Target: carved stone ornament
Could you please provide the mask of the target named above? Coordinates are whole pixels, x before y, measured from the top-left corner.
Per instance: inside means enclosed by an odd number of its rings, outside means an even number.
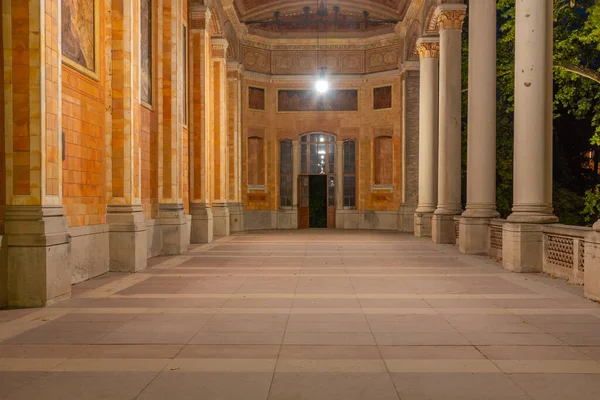
[[[228,44],[226,40],[221,38],[217,39],[213,39],[212,43],[211,44],[211,57],[214,58],[222,58],[222,59],[226,58]]]
[[[417,48],[420,58],[438,58],[439,56],[440,47],[439,42],[422,42],[418,44]]]
[[[466,14],[465,10],[441,10],[438,16],[438,24],[439,30],[448,30],[452,29],[457,30],[462,30],[463,24]]]
[[[211,11],[202,5],[201,7],[191,8],[189,12],[189,22],[190,30],[204,30],[208,25],[209,21],[211,17]]]

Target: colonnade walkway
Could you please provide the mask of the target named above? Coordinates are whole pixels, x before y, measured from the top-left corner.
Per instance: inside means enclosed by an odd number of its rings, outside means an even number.
[[[600,399],[600,305],[582,298],[582,289],[543,275],[508,273],[493,259],[461,255],[453,245],[433,245],[429,240],[392,232],[309,230],[288,232],[251,232],[219,239],[211,244],[192,247],[186,255],[151,259],[150,268],[134,275],[111,273],[73,287],[73,298],[45,309],[0,311],[0,399],[207,399],[280,400],[311,399],[375,400],[386,399],[579,399]]]

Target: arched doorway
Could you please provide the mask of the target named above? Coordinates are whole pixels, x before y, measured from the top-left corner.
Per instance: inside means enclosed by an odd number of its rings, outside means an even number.
[[[322,132],[314,132],[305,134],[300,137],[300,173],[298,177],[298,228],[302,229],[311,228],[335,228],[335,210],[336,206],[335,191],[335,169],[336,139],[335,135]]]

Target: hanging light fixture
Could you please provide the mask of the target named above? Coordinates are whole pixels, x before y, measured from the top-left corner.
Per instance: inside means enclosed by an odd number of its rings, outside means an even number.
[[[328,67],[321,65],[323,66],[318,67],[319,72],[318,73],[317,80],[315,84],[315,88],[318,93],[323,94],[327,92],[329,88],[329,83],[326,78],[325,71]],[[317,14],[322,19],[327,16],[328,12],[324,0],[321,0],[320,5],[318,3]],[[319,25],[317,25],[317,64],[319,61],[319,46],[320,48],[319,39]],[[325,62],[327,62],[326,57],[325,58]]]

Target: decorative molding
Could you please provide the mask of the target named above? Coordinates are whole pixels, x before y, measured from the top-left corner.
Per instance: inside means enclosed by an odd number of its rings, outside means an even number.
[[[213,38],[211,41],[211,57],[214,58],[219,58],[223,59],[226,58],[227,54],[227,50],[228,44],[227,40],[223,38]]]
[[[464,4],[443,4],[436,8],[432,22],[436,26],[438,31],[447,30],[462,30],[463,25],[466,14],[466,10],[467,6]]]
[[[197,4],[200,2],[190,2],[189,19],[189,27],[190,31],[195,30],[204,30],[208,25],[211,18],[211,11],[205,6],[201,4]]]
[[[417,48],[419,55],[420,59],[429,58],[439,58],[440,45],[438,39],[431,39],[430,40],[424,39],[420,39],[417,43]]]
[[[397,69],[400,63],[401,57],[400,52],[401,46],[392,46],[365,51],[366,67],[366,72],[370,73],[388,70]]]

